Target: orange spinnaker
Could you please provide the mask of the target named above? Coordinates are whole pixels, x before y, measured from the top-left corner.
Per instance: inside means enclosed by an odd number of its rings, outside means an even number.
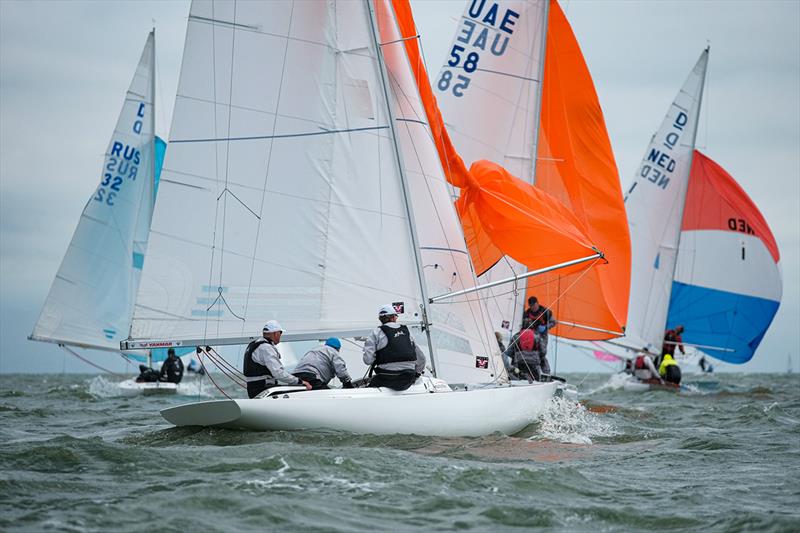
[[[584,226],[561,202],[509,173],[502,167],[488,161],[476,161],[469,171],[452,145],[430,85],[418,46],[417,33],[408,0],[390,0],[392,5],[442,164],[449,182],[460,189],[461,195],[456,204],[472,261],[479,276],[507,254],[532,270],[591,255],[595,252]],[[376,9],[382,9],[381,1],[376,1]],[[585,264],[572,269],[586,269]]]
[[[527,295],[538,297],[541,304],[551,307],[557,320],[579,324],[609,331],[622,332],[626,323],[630,285],[631,253],[627,218],[615,161],[594,85],[577,41],[565,16],[556,0],[551,0],[549,13],[537,161],[535,173],[536,186],[562,202],[582,223],[591,242],[604,252],[607,262],[584,273],[566,275],[557,272],[529,279]],[[588,340],[608,339],[615,335],[559,324],[553,331],[556,335],[573,339]]]

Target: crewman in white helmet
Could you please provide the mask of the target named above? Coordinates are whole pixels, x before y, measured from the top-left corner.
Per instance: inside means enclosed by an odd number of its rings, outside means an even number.
[[[282,364],[280,354],[276,347],[284,330],[277,320],[269,320],[263,328],[263,337],[252,341],[247,347],[244,355],[243,370],[247,384],[248,398],[253,398],[266,389],[276,386],[280,383],[291,385],[304,385],[308,390],[312,388],[310,384],[286,372]]]
[[[419,347],[415,344],[407,327],[396,322],[399,315],[392,304],[381,305],[378,311],[378,318],[382,325],[375,329],[366,340],[363,352],[363,362],[368,365],[375,363],[375,374],[370,383],[370,387],[386,387],[399,391],[407,390],[425,370],[426,360],[425,356]]]

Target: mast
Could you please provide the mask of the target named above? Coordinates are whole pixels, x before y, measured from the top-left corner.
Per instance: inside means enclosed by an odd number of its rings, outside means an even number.
[[[151,34],[153,38],[153,44],[151,52],[151,103],[152,125],[151,123],[152,149],[153,155],[152,160],[153,182],[154,184],[157,169],[156,158],[156,136],[155,131],[156,113],[156,109],[155,105],[156,101],[156,81],[155,60],[156,62],[155,51],[156,47],[155,42],[155,27],[152,28]],[[155,197],[153,194],[153,202]]]
[[[370,0],[364,0],[370,18],[369,25],[378,56],[379,67],[383,91],[386,103],[386,109],[389,120],[389,127],[394,147],[395,159],[402,187],[403,201],[408,219],[416,268],[422,299],[421,305],[423,329],[426,335],[430,356],[432,370],[435,377],[437,367],[435,354],[430,333],[428,318],[428,296],[424,277],[418,237],[416,230],[407,177],[404,171],[400,154],[400,149],[397,139],[395,127],[395,119],[391,103],[387,76],[382,48],[378,39],[377,24],[373,7]]]
[[[682,227],[689,182],[691,178],[691,171],[695,148],[697,132],[699,131],[700,115],[706,78],[708,61],[708,57],[706,57],[698,100],[697,120],[692,137],[691,146],[692,148],[690,152],[688,164],[688,174],[681,204],[679,218],[678,216],[679,223]],[[680,247],[680,243],[682,231],[679,231],[676,246],[676,250],[672,264],[672,276],[674,281],[675,273]],[[668,309],[672,291],[672,283],[670,283],[667,289],[667,293],[666,304]],[[704,53],[708,56],[710,52],[710,45],[705,48]],[[665,315],[665,322],[662,326],[662,332],[666,327],[667,313]],[[663,349],[663,336],[662,338],[661,349]]]

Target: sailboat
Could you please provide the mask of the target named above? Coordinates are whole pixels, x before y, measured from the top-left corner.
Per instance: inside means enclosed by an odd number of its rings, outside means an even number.
[[[134,300],[139,284],[147,247],[150,225],[166,144],[154,134],[155,32],[151,31],[148,36],[105,154],[100,182],[84,208],[79,222],[30,337],[31,340],[55,343],[93,365],[72,349],[78,348],[115,352],[119,353],[119,342],[128,336]],[[137,383],[132,379],[119,384],[124,391],[176,391],[175,383]],[[146,354],[130,352],[123,355],[134,360],[151,362],[166,359],[166,350],[155,350]]]
[[[443,130],[423,66],[410,7],[405,0],[356,2],[287,2],[283,4],[192,2],[164,177],[153,217],[147,261],[136,302],[130,338],[120,348],[246,345],[269,319],[278,319],[286,329],[282,342],[324,339],[330,335],[353,340],[372,331],[376,304],[392,302],[426,354],[434,377],[422,376],[407,392],[383,389],[341,389],[298,392],[290,387],[270,388],[262,398],[201,402],[164,409],[161,414],[174,425],[220,426],[262,430],[326,428],[356,432],[464,436],[517,432],[537,418],[559,387],[554,381],[509,387],[483,297],[478,286],[436,144]],[[469,386],[455,389],[446,382],[453,375]]]
[[[630,273],[630,242],[619,176],[594,85],[578,43],[557,0],[515,0],[486,2],[469,0],[457,27],[448,56],[433,84],[457,152],[475,171],[489,162],[501,166],[573,214],[573,224],[581,230],[593,247],[602,251],[604,257],[570,272],[559,270],[521,281],[514,292],[503,286],[497,287],[489,309],[496,332],[519,327],[526,296],[536,296],[543,306],[551,309],[558,321],[552,333],[565,338],[585,340],[609,339],[623,335],[627,314]],[[498,235],[485,236],[473,226],[488,223],[484,212],[470,217],[466,208],[459,210],[466,234],[477,234],[469,248],[482,282],[537,268],[520,249],[500,247]],[[534,251],[542,259],[559,252],[563,242],[540,231],[517,245]]]
[[[683,344],[726,363],[741,364],[751,360],[778,309],[783,291],[779,249],[767,222],[755,204],[733,177],[718,164],[694,147],[709,55],[708,48],[702,53],[649,145],[626,196],[626,206],[631,227],[633,268],[629,322],[625,340],[618,345],[632,351],[646,347],[652,353],[661,353],[665,330],[684,325]]]

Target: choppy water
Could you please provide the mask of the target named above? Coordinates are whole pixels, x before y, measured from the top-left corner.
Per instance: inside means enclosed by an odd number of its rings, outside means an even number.
[[[541,527],[559,530],[613,530],[800,531],[800,378],[796,375],[722,375],[686,378],[690,389],[683,392],[624,393],[608,375],[572,376],[581,385],[581,405],[555,401],[541,421],[516,436],[448,439],[408,436],[364,436],[327,432],[254,432],[172,428],[157,415],[159,409],[197,396],[120,398],[113,383],[101,377],[65,375],[2,375],[0,383],[0,530],[128,531],[156,529],[170,531],[298,530],[349,531],[459,530],[496,531]],[[209,387],[188,386],[184,392],[210,394]]]

